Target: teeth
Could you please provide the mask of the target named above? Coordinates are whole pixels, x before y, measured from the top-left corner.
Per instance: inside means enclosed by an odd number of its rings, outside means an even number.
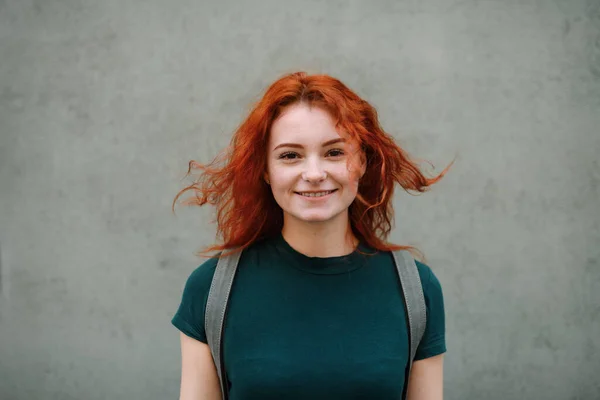
[[[324,196],[333,192],[334,191],[323,191],[323,192],[305,193],[301,193],[302,196],[309,197],[319,197]]]

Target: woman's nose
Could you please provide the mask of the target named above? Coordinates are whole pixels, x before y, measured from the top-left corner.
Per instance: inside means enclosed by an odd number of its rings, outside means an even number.
[[[322,165],[317,161],[313,161],[311,162],[307,162],[307,166],[302,175],[302,179],[306,181],[313,182],[319,182],[327,178],[327,174]]]

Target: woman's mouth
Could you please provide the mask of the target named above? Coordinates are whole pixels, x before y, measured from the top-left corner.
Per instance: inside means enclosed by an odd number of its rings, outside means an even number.
[[[335,190],[321,191],[300,192],[294,192],[297,194],[307,198],[321,198],[329,195],[335,192],[338,189],[333,189]]]

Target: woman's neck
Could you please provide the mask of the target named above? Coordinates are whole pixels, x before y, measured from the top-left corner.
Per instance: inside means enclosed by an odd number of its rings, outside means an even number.
[[[297,251],[309,257],[333,257],[346,255],[352,253],[358,244],[358,240],[352,232],[347,214],[345,218],[335,218],[338,220],[323,222],[311,222],[301,221],[294,218],[285,216],[282,232],[283,237],[288,244]]]

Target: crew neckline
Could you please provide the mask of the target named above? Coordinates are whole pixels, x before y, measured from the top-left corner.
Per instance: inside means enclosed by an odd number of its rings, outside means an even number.
[[[353,252],[346,255],[329,257],[316,257],[308,256],[296,250],[286,241],[280,232],[274,239],[274,244],[279,253],[285,258],[290,260],[289,266],[309,273],[323,275],[332,275],[346,273],[353,271],[362,267],[366,262],[366,255],[361,253],[369,252],[367,247],[360,241],[358,245]]]

